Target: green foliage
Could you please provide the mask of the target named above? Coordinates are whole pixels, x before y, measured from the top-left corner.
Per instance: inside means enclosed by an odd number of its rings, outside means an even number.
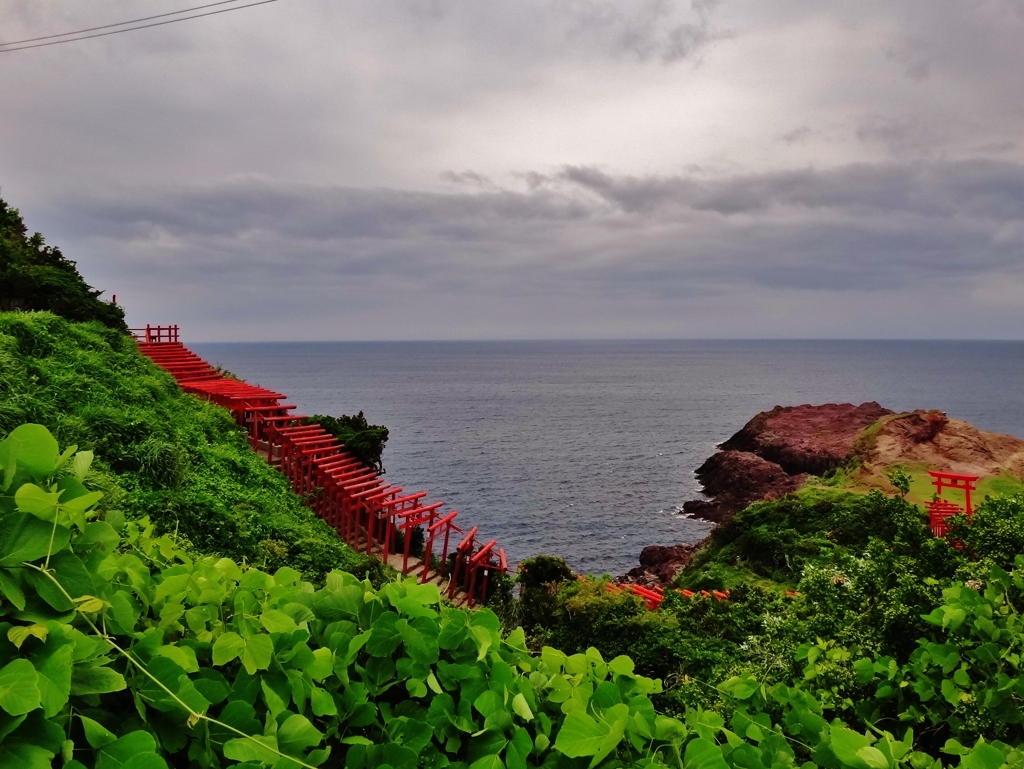
[[[271,574],[221,558],[192,558],[142,522],[125,524],[115,515],[97,516],[98,496],[80,485],[90,466],[89,454],[58,453],[57,444],[42,427],[27,424],[0,443],[0,470],[6,508],[0,514],[0,724],[0,752],[31,761],[25,766],[48,766],[58,752],[74,767],[258,766],[441,767],[614,766],[622,763],[661,766],[678,755],[687,731],[684,725],[656,715],[648,697],[659,683],[635,674],[628,658],[605,659],[594,650],[572,657],[548,648],[537,658],[527,651],[522,630],[502,638],[497,617],[488,610],[470,612],[441,606],[437,586],[408,580],[377,589],[347,573],[332,572],[319,590],[288,567]]]
[[[895,466],[886,475],[893,487],[899,491],[901,495],[905,497],[910,491],[912,477],[903,467]]]
[[[683,713],[687,707],[723,707],[720,692],[709,683],[748,671],[763,681],[783,683],[802,679],[810,639],[818,639],[837,654],[874,654],[905,662],[931,627],[924,618],[942,598],[942,588],[973,576],[981,565],[969,553],[930,535],[923,512],[903,499],[816,489],[751,507],[714,533],[708,546],[683,573],[680,583],[694,589],[731,589],[725,602],[699,596],[689,599],[669,589],[659,612],[648,612],[632,597],[605,592],[604,585],[581,586],[574,583],[538,595],[537,623],[526,625],[532,644],[551,643],[570,652],[592,645],[606,655],[628,653],[635,659],[639,673],[664,679],[667,686],[656,702],[670,712]],[[830,664],[817,679],[823,703],[839,712],[854,711],[842,702],[859,696],[849,664]],[[983,522],[978,536],[999,523],[1003,548],[1016,546],[1015,528],[1006,524],[1004,503],[995,515],[990,503],[976,518]],[[1020,504],[1020,528],[1024,532],[1024,504]],[[792,598],[783,596],[786,587],[797,589]]]
[[[874,538],[890,542],[902,531],[913,540],[908,546],[915,547],[929,538],[923,512],[902,500],[888,498],[876,491],[866,495],[831,489],[807,489],[775,500],[753,504],[713,531],[708,544],[693,560],[677,581],[677,586],[693,588],[698,584],[704,569],[715,563],[728,567],[743,566],[755,576],[790,584],[797,580],[804,566],[837,548],[859,553]]]
[[[942,767],[941,753],[965,769],[998,769],[1022,765],[1019,662],[1024,629],[1019,615],[1024,576],[993,568],[984,595],[969,586],[946,589],[943,604],[927,616],[937,636],[922,640],[906,666],[823,641],[802,647],[803,681],[768,684],[751,671],[740,671],[714,686],[721,708],[685,707],[680,720],[658,714],[651,698],[661,692],[661,682],[636,674],[633,659],[623,654],[609,660],[595,648],[569,655],[550,647],[531,655],[521,629],[503,637],[497,617],[488,610],[470,612],[441,605],[437,587],[409,580],[377,588],[346,573],[332,572],[319,590],[289,567],[270,573],[215,557],[194,558],[142,521],[126,524],[115,511],[98,511],[101,496],[85,487],[93,459],[89,452],[59,451],[57,441],[39,425],[23,425],[0,445],[0,766],[50,767],[58,755],[70,769],[213,767],[468,769],[669,767],[882,769]],[[572,585],[571,612],[637,617],[635,599],[621,594],[605,599],[602,582]]]
[[[1016,555],[1024,552],[1024,492],[1004,497],[987,497],[975,512],[969,526],[966,519],[960,518],[961,526],[957,527],[951,536],[962,541],[968,551],[990,563],[1009,569],[1013,565]]]
[[[349,451],[366,466],[379,472],[383,472],[382,454],[389,435],[388,427],[378,425],[370,425],[361,410],[356,416],[337,416],[313,415],[307,419],[305,423],[317,423],[326,431],[342,442]]]
[[[201,553],[215,553],[273,570],[286,565],[300,570],[308,580],[320,581],[335,568],[382,580],[385,568],[377,559],[353,552],[293,493],[286,479],[249,448],[244,431],[235,424],[227,411],[180,391],[171,377],[143,357],[130,337],[96,324],[72,324],[49,313],[0,313],[0,435],[27,421],[47,426],[62,444],[74,444],[95,453],[96,463],[84,483],[89,489],[105,492],[108,506],[130,519],[149,517],[160,531],[175,532],[183,545]]]
[[[559,588],[565,583],[573,583],[577,578],[563,558],[544,555],[533,557],[520,563],[518,581],[521,586],[520,609],[516,624],[520,624],[531,634],[538,632],[540,628],[551,624],[553,618],[560,609]]]
[[[47,245],[39,233],[30,236],[19,212],[0,198],[0,311],[19,310],[48,310],[73,321],[98,321],[111,328],[126,329],[123,309],[111,303],[99,300],[101,292],[87,285],[77,270],[75,262],[65,258],[58,248]]]

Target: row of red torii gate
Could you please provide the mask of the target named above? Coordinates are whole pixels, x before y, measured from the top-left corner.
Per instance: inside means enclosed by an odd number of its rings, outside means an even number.
[[[458,511],[442,512],[443,502],[427,502],[427,491],[408,493],[402,487],[388,483],[349,452],[336,438],[304,416],[294,413],[296,405],[284,403],[286,395],[223,375],[179,341],[179,326],[149,326],[131,331],[143,353],[175,378],[182,389],[229,409],[238,423],[247,429],[253,448],[287,476],[296,492],[311,499],[310,506],[353,548],[378,557],[406,575],[413,574],[423,582],[447,583],[447,597],[470,605],[485,600],[494,583],[494,574],[508,572],[506,553],[493,539],[480,542],[476,525],[465,532],[455,523]],[[410,553],[415,529],[423,533],[423,550],[420,558]]]

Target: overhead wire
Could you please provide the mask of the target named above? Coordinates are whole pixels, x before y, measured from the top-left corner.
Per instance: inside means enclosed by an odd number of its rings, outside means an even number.
[[[99,30],[128,25],[165,17],[186,13],[216,6],[239,2],[241,0],[220,0],[216,2],[175,11],[109,24],[61,33],[7,42],[0,42],[0,47],[12,46],[27,43],[82,34]]]
[[[92,34],[69,37],[79,33],[67,33],[39,38],[37,40],[48,40],[48,42],[35,42],[29,45],[19,45],[15,47],[1,47],[18,45],[14,43],[0,44],[0,54],[35,48],[45,47],[118,34],[175,23],[182,21],[220,14],[275,2],[279,0],[258,0],[258,1],[223,9],[146,24]],[[239,0],[224,0],[220,2],[181,11],[158,15],[150,18],[160,18],[164,16],[185,13],[202,8],[234,2]],[[102,26],[93,29],[104,29],[110,27],[136,23],[146,19],[139,19],[134,21]],[[68,37],[62,40],[52,40],[51,37]]]

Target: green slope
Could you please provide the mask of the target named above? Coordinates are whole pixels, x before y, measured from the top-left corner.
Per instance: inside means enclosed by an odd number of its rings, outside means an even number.
[[[47,426],[62,444],[95,451],[97,462],[88,484],[105,492],[108,508],[118,508],[130,519],[148,515],[162,531],[173,532],[198,552],[219,554],[271,570],[287,565],[299,570],[306,578],[319,583],[332,568],[382,578],[384,568],[375,560],[353,552],[303,504],[284,478],[249,449],[243,431],[235,425],[227,411],[181,392],[172,378],[139,353],[130,336],[97,323],[72,323],[47,312],[0,313],[0,435],[27,421]]]

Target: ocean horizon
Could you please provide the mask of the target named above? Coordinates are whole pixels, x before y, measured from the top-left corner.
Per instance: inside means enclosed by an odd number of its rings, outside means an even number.
[[[364,414],[371,423],[387,425],[391,435],[384,455],[387,480],[410,490],[423,490],[460,513],[459,522],[478,526],[484,539],[495,537],[513,562],[542,553],[561,555],[579,572],[620,574],[636,565],[641,548],[650,544],[694,543],[705,537],[713,525],[677,514],[684,500],[700,497],[694,470],[728,437],[757,413],[781,404],[876,401],[896,411],[937,408],[986,430],[1024,436],[1024,393],[1014,385],[1024,374],[1024,340],[701,339],[557,340],[518,340],[190,343],[199,355],[249,381],[280,391],[305,414]]]

